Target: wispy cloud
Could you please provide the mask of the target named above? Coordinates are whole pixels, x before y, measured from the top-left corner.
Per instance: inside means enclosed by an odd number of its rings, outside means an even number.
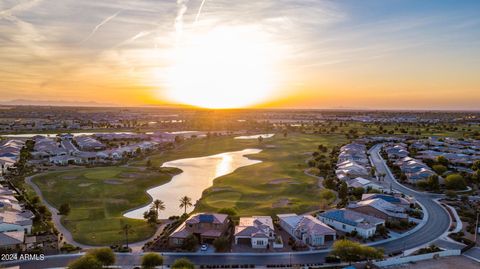
[[[449,62],[452,58],[460,66],[479,65],[471,55],[479,55],[478,38],[480,33],[478,9],[470,8],[467,14],[462,10],[452,12],[446,9],[424,10],[420,15],[410,8],[403,8],[401,12],[394,9],[380,10],[379,6],[395,5],[399,3],[361,5],[353,1],[281,0],[234,1],[228,0],[172,0],[168,1],[148,0],[48,0],[9,0],[0,4],[2,8],[12,3],[20,3],[0,11],[0,95],[5,95],[2,89],[18,89],[8,94],[39,94],[55,96],[75,96],[94,94],[99,87],[110,89],[110,97],[127,100],[137,100],[138,96],[152,96],[152,88],[162,89],[162,83],[152,71],[162,74],[171,59],[171,53],[179,34],[196,34],[210,31],[218,27],[252,26],[268,38],[270,46],[286,48],[279,65],[289,70],[287,78],[295,83],[303,82],[306,75],[328,74],[332,70],[361,69],[364,65],[381,72],[409,57],[413,59],[429,54],[439,62]],[[402,5],[416,5],[414,1],[400,1]],[[134,87],[141,88],[141,93],[129,90]],[[411,60],[418,65],[426,64],[419,61]],[[445,75],[458,73],[457,69]]]
[[[82,43],[86,42],[92,38],[95,34],[102,26],[106,24],[110,21],[114,19],[116,17],[122,12],[120,11],[119,11],[115,13],[114,14],[109,16],[103,20],[93,28],[89,35],[82,41]]]

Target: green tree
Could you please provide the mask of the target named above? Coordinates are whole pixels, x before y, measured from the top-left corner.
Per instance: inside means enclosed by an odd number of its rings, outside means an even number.
[[[230,248],[230,244],[229,240],[225,237],[220,237],[216,239],[215,239],[213,243],[213,247],[214,246],[216,251],[219,252],[225,252],[229,250]]]
[[[323,180],[323,186],[328,189],[335,189],[336,185],[335,184],[335,180],[333,178],[329,177],[328,177]]]
[[[445,185],[447,189],[462,190],[466,189],[466,184],[465,180],[461,175],[457,174],[452,174],[448,176],[447,176],[445,180]]]
[[[370,171],[370,176],[373,177],[375,176],[376,172],[376,167],[374,166],[373,165]]]
[[[361,199],[362,195],[365,193],[365,189],[362,187],[357,187],[352,190],[352,195],[354,195],[356,199]]]
[[[422,189],[429,189],[430,187],[429,182],[425,180],[420,180],[416,182],[417,187],[421,188]]]
[[[61,206],[59,208],[59,214],[61,215],[65,215],[65,216],[69,214],[70,212],[70,207],[68,203],[63,203],[65,204],[61,204]]]
[[[445,192],[445,194],[448,198],[453,199],[457,198],[457,193],[455,191],[449,190]]]
[[[194,235],[189,235],[189,236],[185,238],[183,243],[181,248],[187,251],[194,251],[196,250],[199,243],[197,237]]]
[[[39,203],[40,201],[39,197],[35,195],[35,196],[32,197],[30,201],[32,205],[35,205]]]
[[[431,189],[431,190],[435,191],[439,191],[440,187],[439,181],[439,177],[436,175],[431,175],[428,179],[428,184]]]
[[[158,216],[157,211],[152,207],[151,209],[145,212],[144,213],[144,218],[150,225],[154,225],[157,224]]]
[[[192,202],[191,198],[187,196],[185,196],[180,199],[180,208],[183,208],[184,210],[184,214],[186,214],[187,208],[193,205]]]
[[[155,209],[158,216],[160,212],[161,211],[165,210],[165,207],[166,209],[164,202],[161,200],[157,199],[153,201],[153,206]]]
[[[477,171],[475,170],[480,170],[480,160],[476,160],[473,164],[472,166],[472,170]]]
[[[345,182],[341,182],[338,192],[339,197],[341,200],[345,200],[347,198],[348,194],[348,187],[346,183]]]
[[[443,156],[439,156],[436,158],[436,162],[444,166],[448,166],[449,162],[447,158]]]
[[[147,253],[142,257],[142,261],[141,264],[143,269],[154,269],[155,267],[163,265],[163,257],[156,253]]]
[[[433,165],[432,167],[435,172],[440,175],[443,175],[448,169],[444,165],[438,164],[437,165]]]
[[[115,255],[112,249],[108,248],[100,248],[96,249],[93,249],[89,251],[88,251],[87,255],[91,255],[92,256],[104,266],[110,266],[114,264],[115,264]]]
[[[80,258],[72,262],[68,265],[68,269],[101,269],[103,264],[94,257],[90,255],[85,255]]]
[[[387,237],[389,233],[388,229],[383,225],[381,225],[377,227],[376,232],[378,234],[383,237]]]
[[[133,233],[134,231],[131,225],[129,224],[124,224],[122,227],[122,232],[125,236],[126,244],[127,249],[129,247],[129,243],[128,238],[129,234]]]
[[[331,255],[339,257],[342,261],[351,263],[352,262],[360,261],[364,260],[377,259],[383,258],[383,252],[382,250],[367,246],[364,246],[359,243],[343,239],[344,240],[338,240],[334,243],[332,248]]]
[[[185,258],[181,258],[176,260],[175,261],[172,265],[172,269],[193,269],[195,268],[194,264],[187,259]]]

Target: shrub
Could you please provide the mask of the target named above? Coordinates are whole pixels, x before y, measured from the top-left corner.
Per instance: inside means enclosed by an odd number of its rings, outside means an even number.
[[[447,176],[445,180],[445,185],[447,189],[463,190],[466,189],[466,183],[464,179],[461,175],[457,174],[452,174],[448,176]]]
[[[447,166],[446,168],[444,165],[439,164],[437,165],[433,165],[433,167],[432,167],[435,172],[440,175],[444,174],[447,170]]]
[[[383,252],[382,250],[367,246],[364,246],[359,243],[347,240],[337,240],[333,245],[333,249],[330,255],[339,257],[343,261],[348,262],[352,262],[365,260],[372,259],[378,259],[383,258]]]
[[[97,248],[99,249],[94,249],[89,251],[87,255],[90,255],[94,257],[104,266],[109,266],[114,264],[115,262],[115,255],[112,249],[108,248]]]
[[[176,260],[175,261],[172,265],[172,269],[194,269],[194,264],[187,259],[185,258],[181,258]]]
[[[145,254],[142,258],[142,268],[147,269],[152,269],[156,267],[157,266],[163,265],[163,257],[158,254],[154,253],[147,253],[149,254]]]
[[[101,269],[102,265],[100,261],[99,261],[94,257],[90,255],[86,255],[72,262],[68,265],[68,269]]]

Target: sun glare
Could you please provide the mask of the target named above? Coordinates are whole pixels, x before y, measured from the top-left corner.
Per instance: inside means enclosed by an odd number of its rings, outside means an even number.
[[[250,27],[221,27],[202,34],[190,34],[186,31],[175,48],[173,65],[168,72],[168,95],[173,101],[205,108],[235,108],[249,106],[264,102],[275,86],[274,61],[272,46],[265,34],[258,30]]]

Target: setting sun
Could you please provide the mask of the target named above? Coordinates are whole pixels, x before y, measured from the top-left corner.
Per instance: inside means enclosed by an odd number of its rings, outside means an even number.
[[[169,97],[174,101],[195,106],[209,108],[232,108],[249,106],[260,103],[266,99],[275,87],[274,70],[275,52],[266,36],[259,30],[252,27],[220,27],[203,34],[190,34],[186,33],[182,36],[175,49],[174,54],[173,65],[168,72],[167,85]]]

